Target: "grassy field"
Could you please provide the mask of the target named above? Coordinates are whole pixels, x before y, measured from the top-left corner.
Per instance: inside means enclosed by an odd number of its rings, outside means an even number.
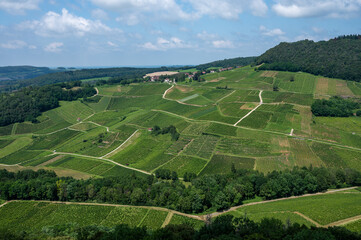
[[[315,221],[321,225],[326,225],[341,220],[349,218],[354,216],[361,215],[361,207],[359,203],[361,199],[361,194],[349,193],[331,193],[333,194],[328,194],[316,196],[305,197],[280,201],[250,206],[240,207],[234,214],[237,216],[246,214],[252,219],[258,220],[265,216],[273,214],[282,218],[281,220],[287,220],[283,213],[300,213]]]
[[[112,227],[119,224],[127,224],[133,227],[140,226],[144,226],[150,229],[155,229],[160,228],[168,215],[168,211],[162,211],[142,208],[130,207],[101,206],[81,205],[71,205],[40,202],[22,201],[9,203],[0,209],[0,228],[7,229],[13,231],[24,231],[32,233],[40,233],[43,227],[57,225],[74,224],[81,226],[96,225],[101,226]],[[171,222],[176,223],[189,222],[199,227],[203,224],[199,221],[176,215],[173,215]]]
[[[30,167],[46,167],[46,163],[52,159],[47,156],[54,151],[76,154],[50,163],[48,167],[56,170],[76,172],[98,177],[122,174],[121,167],[102,162],[86,156],[100,157],[104,156],[129,167],[151,172],[159,168],[167,168],[176,171],[180,177],[187,171],[204,174],[229,172],[233,162],[237,168],[255,169],[264,172],[287,169],[296,166],[318,166],[361,169],[361,118],[356,116],[347,118],[313,117],[310,106],[317,99],[335,95],[361,98],[361,87],[359,83],[315,76],[310,74],[272,71],[256,71],[250,66],[217,73],[204,75],[205,82],[178,83],[168,91],[164,100],[162,95],[172,85],[157,83],[142,83],[126,85],[108,85],[98,86],[99,93],[92,102],[80,101],[62,102],[60,107],[46,112],[38,117],[38,123],[26,122],[0,127],[0,163],[8,165],[18,164]],[[174,125],[180,134],[179,141],[172,141],[169,134],[156,136],[151,135],[146,129],[156,126],[165,127]],[[232,126],[258,105],[260,101],[259,94],[262,89],[263,104],[237,125]],[[273,85],[277,85],[280,91],[273,91]],[[136,135],[128,139],[137,130]]]

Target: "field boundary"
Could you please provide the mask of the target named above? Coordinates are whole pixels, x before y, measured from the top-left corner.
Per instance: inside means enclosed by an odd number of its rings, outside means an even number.
[[[111,155],[118,150],[133,137],[139,130],[138,129],[129,137],[121,144],[117,147],[117,148],[101,157],[99,158],[103,158],[108,156]]]
[[[206,214],[198,215],[184,213],[174,210],[162,207],[150,206],[144,206],[124,205],[120,204],[98,203],[74,202],[51,201],[45,200],[13,200],[7,201],[0,206],[0,208],[11,202],[40,202],[58,204],[77,205],[100,206],[125,207],[148,209],[148,211],[153,210],[168,212],[167,216],[163,223],[164,224],[171,212],[173,215],[175,214],[183,216],[202,221],[206,221],[208,217],[214,218],[224,214],[229,213],[243,207],[274,202],[293,199],[305,197],[315,196],[335,193],[353,189],[357,188],[357,186],[353,187],[345,188],[340,189],[330,190],[326,192],[322,192],[289,197],[263,201],[250,203],[229,208],[228,210]],[[320,227],[326,227],[344,225],[357,220],[361,219],[361,214],[350,218],[340,220],[326,225],[322,225],[301,213],[297,212],[289,211],[290,212],[298,215],[308,221]],[[141,224],[143,220],[139,223]]]
[[[252,113],[263,104],[263,100],[261,95],[262,95],[263,90],[260,90],[259,97],[260,101],[258,105],[244,116],[232,126],[237,126],[238,124]]]

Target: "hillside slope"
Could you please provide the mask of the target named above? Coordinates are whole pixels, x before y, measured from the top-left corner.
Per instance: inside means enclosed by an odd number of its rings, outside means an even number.
[[[224,67],[222,68],[231,67],[244,66],[248,65],[252,63],[256,60],[257,57],[237,57],[239,58],[235,58],[220,60],[214,61],[209,63],[201,64],[195,67],[200,70],[201,70],[213,67]]]
[[[313,42],[309,40],[305,40],[292,43],[281,43],[275,47],[267,51],[258,58],[256,62],[259,64],[266,63],[259,68],[263,70],[301,71],[333,78],[339,78],[361,82],[361,35],[354,35],[335,38],[328,41]]]

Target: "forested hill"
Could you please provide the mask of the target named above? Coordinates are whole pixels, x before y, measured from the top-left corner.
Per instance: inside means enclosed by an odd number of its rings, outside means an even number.
[[[195,67],[200,70],[206,69],[212,67],[220,67],[225,68],[230,67],[243,66],[248,65],[252,63],[256,60],[257,57],[240,57],[236,58],[220,60],[204,64],[201,64]]]
[[[308,40],[305,40],[292,43],[286,43],[284,42],[269,50],[256,59],[256,63],[259,64],[265,63],[259,68],[262,70],[300,71],[306,72],[317,75],[322,75],[328,77],[345,79],[361,82],[361,35],[351,35],[334,38],[328,41],[322,41],[316,42]]]
[[[34,78],[39,76],[45,74],[63,71],[66,70],[63,68],[51,69],[47,67],[43,67],[25,66],[6,66],[4,67],[0,67],[0,81],[9,80],[16,80]]]

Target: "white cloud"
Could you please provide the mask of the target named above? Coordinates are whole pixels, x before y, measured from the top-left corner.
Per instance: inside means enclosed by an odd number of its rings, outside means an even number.
[[[190,17],[190,15],[184,12],[181,7],[177,4],[175,0],[91,0],[94,4],[102,8],[121,13],[121,16],[116,20],[119,21],[126,22],[127,24],[132,25],[139,23],[139,19],[143,17],[143,13],[153,13],[156,17],[170,19],[174,20],[181,19],[186,19]]]
[[[172,0],[91,0],[95,5],[108,10],[119,12],[122,15],[116,20],[132,25],[138,24],[141,20],[140,19],[144,20],[145,14],[152,14],[152,18],[175,20],[194,20],[206,15],[228,19],[237,19],[242,12],[249,11],[254,15],[259,16],[263,16],[268,12],[268,7],[264,1],[265,0],[184,0],[180,1]]]
[[[188,0],[196,11],[196,16],[203,15],[208,15],[216,17],[220,17],[226,19],[237,19],[241,13],[246,10],[250,10],[253,15],[260,16],[264,16],[268,10],[267,6],[263,0]]]
[[[182,40],[176,37],[173,37],[169,39],[162,38],[158,38],[156,43],[154,43],[148,42],[140,46],[143,48],[149,50],[160,50],[164,51],[170,49],[186,48],[190,48],[192,47],[191,45],[186,43]]]
[[[19,40],[14,40],[12,41],[8,41],[10,42],[0,44],[0,45],[2,48],[11,49],[19,49],[23,48],[27,46],[27,43],[23,41]]]
[[[57,53],[55,52],[60,52],[62,51],[61,47],[62,48],[64,44],[61,42],[55,42],[51,43],[44,48],[45,51],[48,52],[52,52]]]
[[[108,41],[107,44],[112,47],[117,47],[118,45],[110,41]]]
[[[98,19],[104,20],[108,20],[109,19],[108,15],[104,10],[100,9],[93,9],[91,13],[93,18]]]
[[[269,36],[280,36],[285,34],[282,30],[278,28],[272,29],[268,29],[264,26],[260,26],[260,28],[259,28],[262,34],[262,35]]]
[[[312,30],[316,33],[322,33],[324,30],[320,28],[314,27],[312,27]]]
[[[98,34],[102,34],[106,32],[110,32],[111,29],[99,21],[95,21],[76,16],[70,13],[66,9],[62,9],[62,13],[60,14],[51,11],[45,14],[45,16],[39,21],[35,21],[25,22],[20,24],[20,28],[28,28],[34,30],[36,34],[43,36],[59,36],[70,35],[83,36],[87,33]]]
[[[0,0],[0,9],[2,9],[10,13],[15,14],[24,14],[26,10],[34,10],[38,9],[38,4],[42,1],[40,0]]]
[[[233,42],[232,42],[228,40],[214,40],[216,41],[212,41],[212,45],[216,48],[234,48],[234,46]]]
[[[217,35],[216,34],[212,34],[205,31],[202,32],[197,34],[197,38],[201,39],[202,40],[207,41],[217,38]]]
[[[130,26],[132,26],[137,25],[140,21],[140,19],[138,15],[136,14],[129,14],[119,17],[116,18],[116,21],[121,22],[123,22]]]
[[[349,17],[355,15],[361,11],[361,0],[278,0],[277,3],[272,6],[273,11],[277,14],[284,17],[294,18],[311,17],[334,17],[332,18]]]

